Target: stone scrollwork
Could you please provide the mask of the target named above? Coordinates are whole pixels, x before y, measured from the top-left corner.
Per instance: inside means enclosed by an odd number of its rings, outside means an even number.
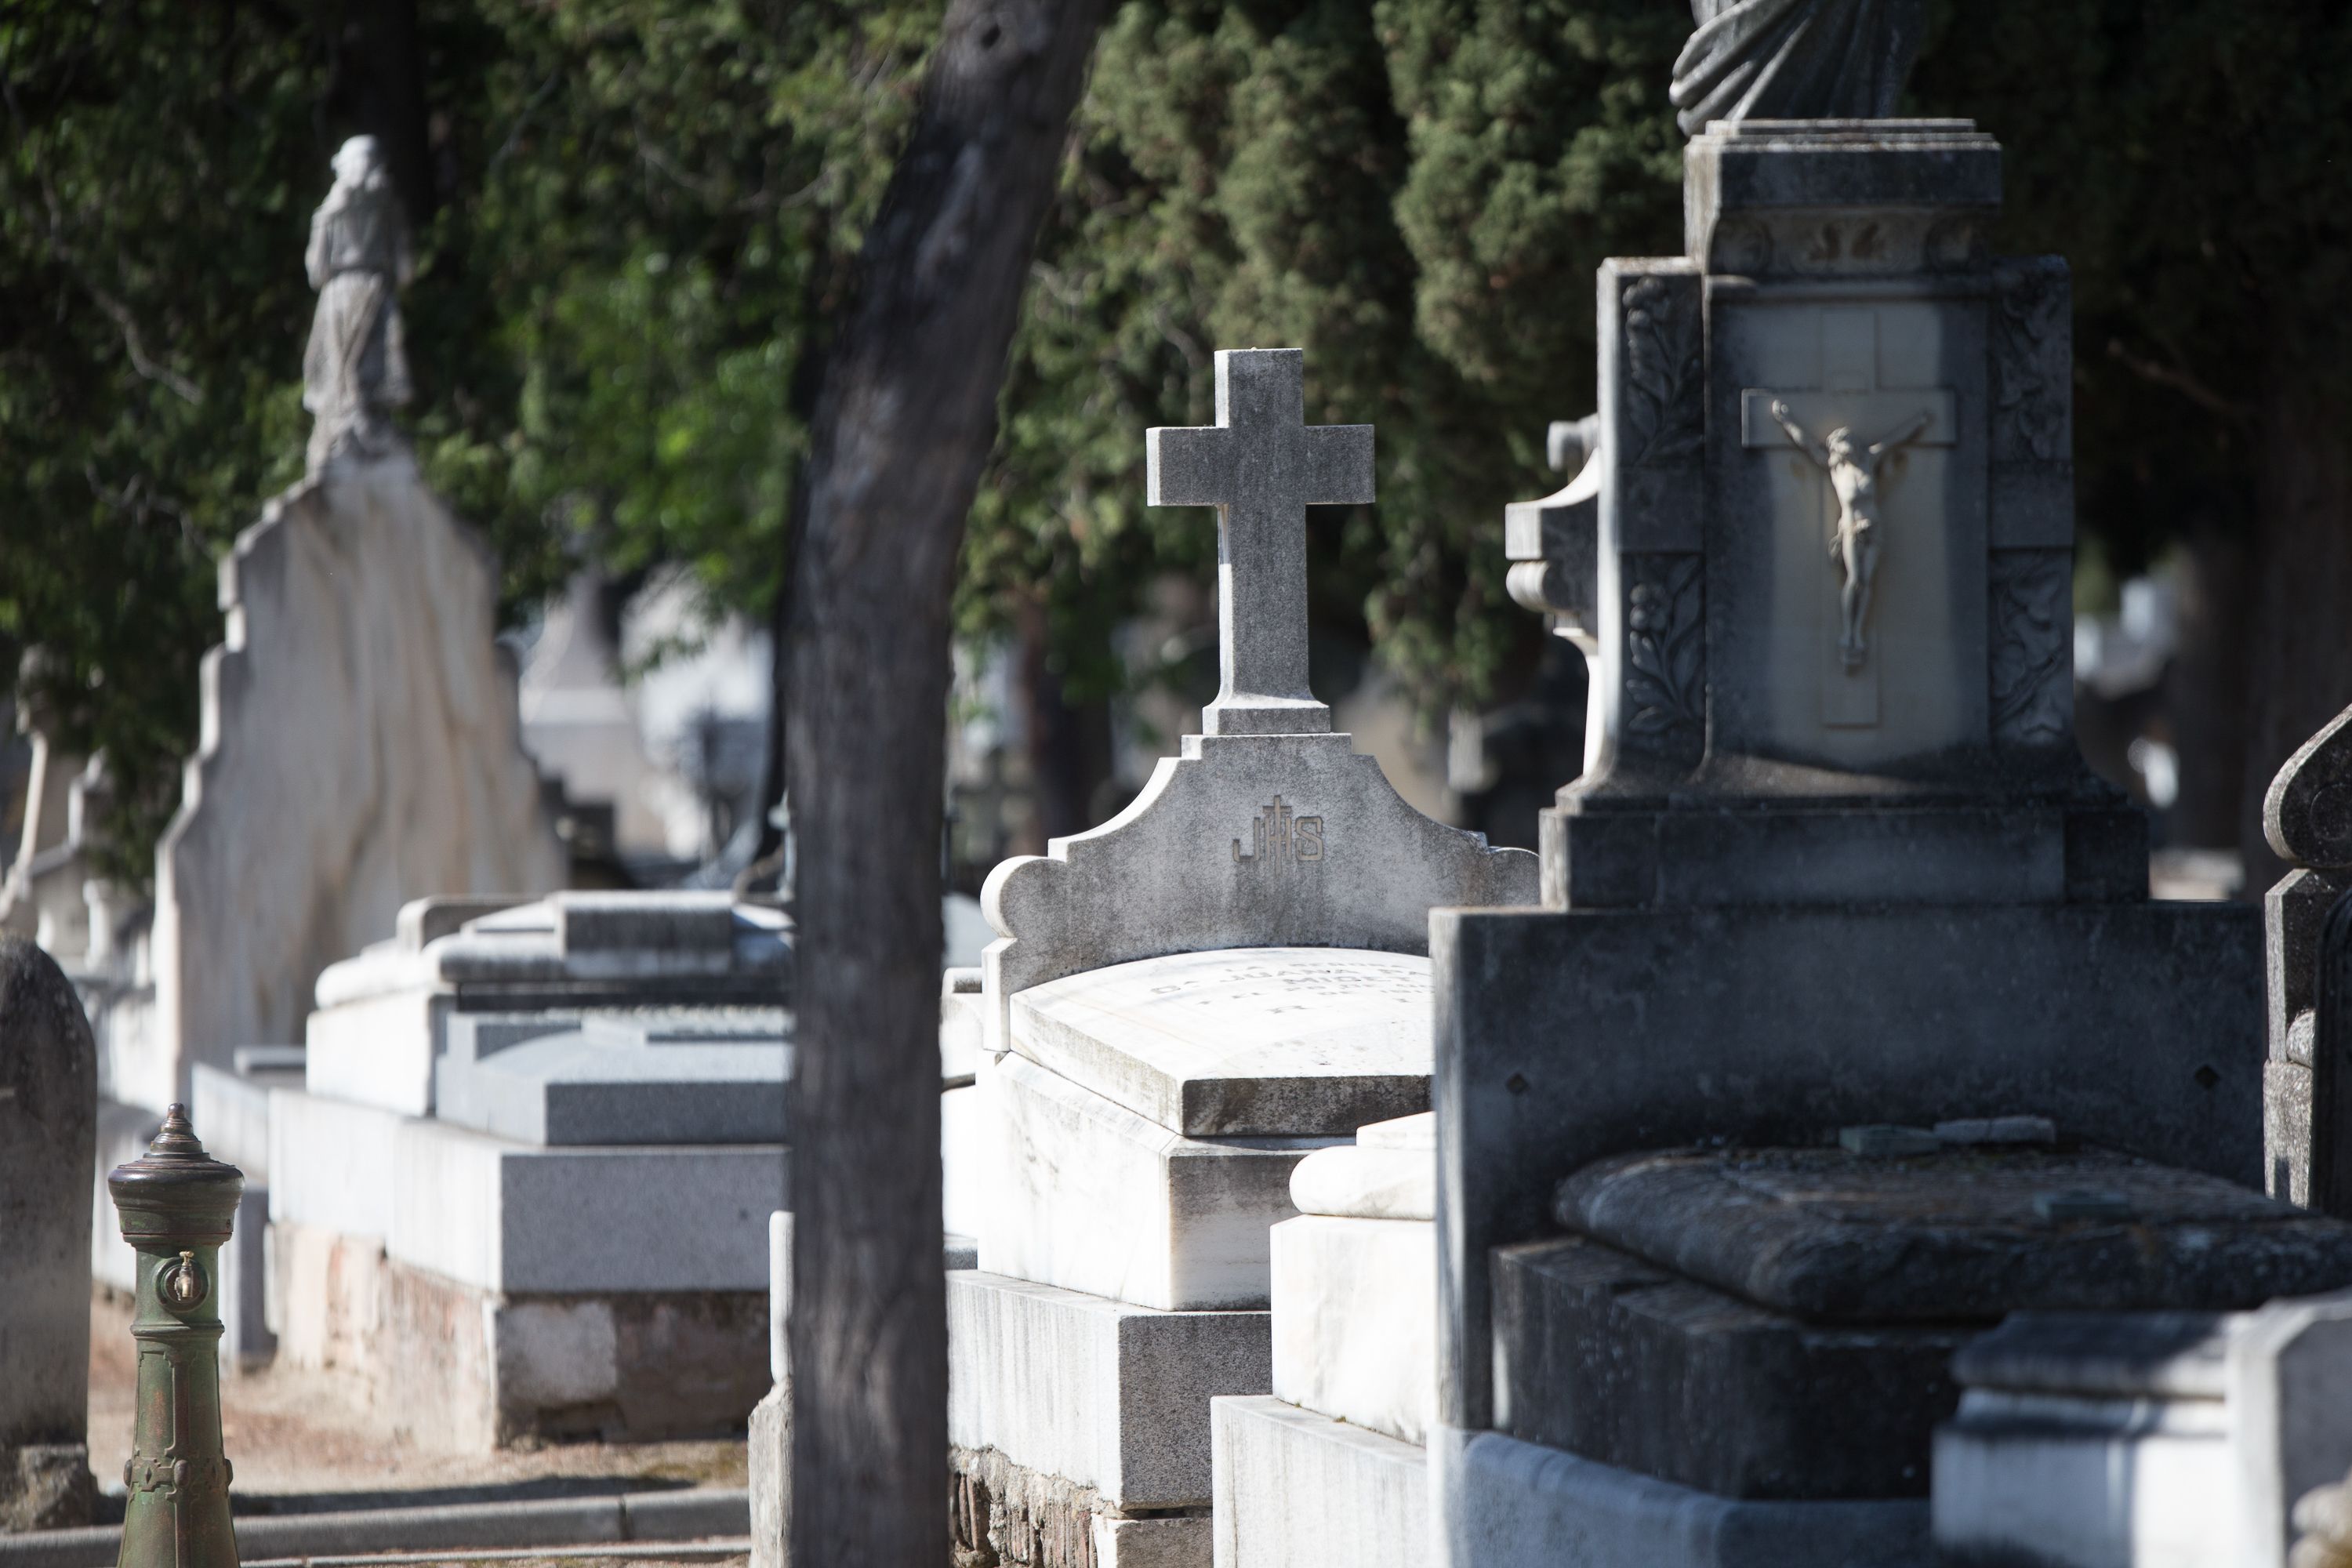
[[[1696,290],[1673,287],[1665,279],[1651,276],[1633,279],[1622,294],[1623,389],[1626,403],[1622,424],[1631,464],[1639,467],[1667,467],[1689,461],[1699,454],[1704,434],[1700,393],[1703,373],[1703,331]]]
[[[2072,355],[2068,315],[2070,293],[2063,263],[2028,263],[2005,276],[1995,298],[1992,323],[1995,377],[1996,457],[2053,462],[2067,458]]]
[[[1626,577],[1622,733],[1626,743],[1656,755],[1696,754],[1704,735],[1705,679],[1703,557],[1697,554],[1640,553],[1623,557]]]
[[[2053,550],[1994,551],[1990,560],[1992,731],[1998,744],[2042,747],[2064,741],[2072,732],[2072,651],[2071,559],[2067,552]]]
[[[2292,864],[2333,872],[2352,870],[2352,709],[2347,709],[2320,730],[2291,756],[2274,777],[2266,793],[2263,814],[2266,837],[2274,850]]]

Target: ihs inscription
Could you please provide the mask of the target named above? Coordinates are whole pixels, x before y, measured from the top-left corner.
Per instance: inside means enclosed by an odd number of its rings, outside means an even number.
[[[1232,840],[1232,858],[1236,864],[1262,864],[1270,860],[1276,865],[1321,861],[1325,855],[1323,817],[1318,816],[1298,816],[1276,795],[1252,823],[1252,847],[1245,854],[1238,837]]]

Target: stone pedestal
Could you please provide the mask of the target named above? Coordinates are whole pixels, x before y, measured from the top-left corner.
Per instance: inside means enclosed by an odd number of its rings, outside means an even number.
[[[976,1068],[985,1124],[973,1140],[995,1165],[978,1233],[980,1269],[950,1282],[951,1433],[960,1561],[1205,1568],[1212,1552],[1211,1398],[1270,1391],[1270,1228],[1292,1217],[1292,1167],[1348,1142],[1360,1124],[1425,1110],[1429,1065],[1426,924],[1433,906],[1528,904],[1536,895],[1534,858],[1427,819],[1408,806],[1307,687],[1304,507],[1371,498],[1371,429],[1304,426],[1301,355],[1283,350],[1218,353],[1217,426],[1150,433],[1147,468],[1153,503],[1219,508],[1222,689],[1199,734],[1161,762],[1139,798],[1110,822],[994,868],[982,898],[1000,939],[983,955],[987,1058]]]
[[[1586,652],[1593,675],[1588,768],[1543,817],[1543,911],[1438,910],[1431,922],[1436,994],[1441,1432],[1432,1439],[1442,1561],[1482,1565],[1578,1539],[1592,1562],[1906,1563],[1925,1557],[1927,1432],[1952,1395],[1941,1364],[1965,1336],[2035,1299],[2018,1278],[1944,1279],[1928,1317],[1776,1296],[1772,1269],[1726,1270],[1711,1247],[1773,1206],[1749,1180],[1736,1220],[1685,1191],[1653,1194],[1643,1229],[1562,1194],[1624,1161],[1781,1148],[1794,1160],[1835,1154],[1843,1132],[2020,1116],[2045,1118],[2069,1147],[2105,1150],[2211,1193],[2262,1181],[2264,1083],[2259,935],[2252,910],[2149,901],[2145,821],[2082,764],[2071,733],[2071,307],[2063,260],[1994,258],[1984,242],[2000,201],[2000,147],[1965,121],[1709,123],[1686,153],[1685,255],[1607,262],[1601,272],[1599,405],[1578,479],[1509,520],[1515,591]],[[2216,1202],[2210,1238],[2224,1253],[2279,1217]],[[1914,1195],[1925,1215],[1965,1202],[1974,1176],[1952,1164]],[[1841,1258],[1851,1236],[1788,1237],[1789,1258]],[[2111,1268],[2116,1305],[2183,1304]],[[2023,1263],[2063,1251],[2023,1231],[1991,1249]],[[2288,1272],[2246,1289],[2315,1289],[2333,1278]]]

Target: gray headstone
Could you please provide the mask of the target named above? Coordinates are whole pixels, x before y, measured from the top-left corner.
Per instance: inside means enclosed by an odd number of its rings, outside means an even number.
[[[0,1531],[87,1524],[96,1495],[87,1461],[90,1263],[97,1095],[96,1052],[87,1021],[70,984],[49,956],[22,939],[0,936],[0,1252],[6,1286],[0,1289]]]
[[[2266,793],[2263,820],[2270,845],[2293,868],[2265,897],[2268,1059],[2265,1069],[2265,1168],[2273,1194],[2352,1217],[2352,1165],[2343,1131],[2352,1097],[2336,1050],[2316,1048],[2320,1037],[2343,1037],[2347,990],[2341,978],[2330,988],[2322,975],[2345,969],[2345,917],[2329,918],[2352,887],[2352,709],[2347,709],[2312,737],[2282,766]]]

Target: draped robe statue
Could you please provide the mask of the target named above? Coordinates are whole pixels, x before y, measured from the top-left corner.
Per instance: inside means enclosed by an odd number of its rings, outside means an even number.
[[[320,292],[304,362],[304,405],[315,417],[307,457],[313,474],[338,455],[381,456],[397,445],[388,410],[409,401],[410,384],[395,289],[413,273],[413,258],[405,222],[373,137],[359,136],[346,141],[332,161],[336,183],[312,219],[306,262],[310,282]]]
[[[1699,134],[1708,121],[1769,119],[1881,119],[1892,116],[1920,43],[1926,0],[1692,0],[1696,29],[1675,63],[1670,94],[1685,134]]]

